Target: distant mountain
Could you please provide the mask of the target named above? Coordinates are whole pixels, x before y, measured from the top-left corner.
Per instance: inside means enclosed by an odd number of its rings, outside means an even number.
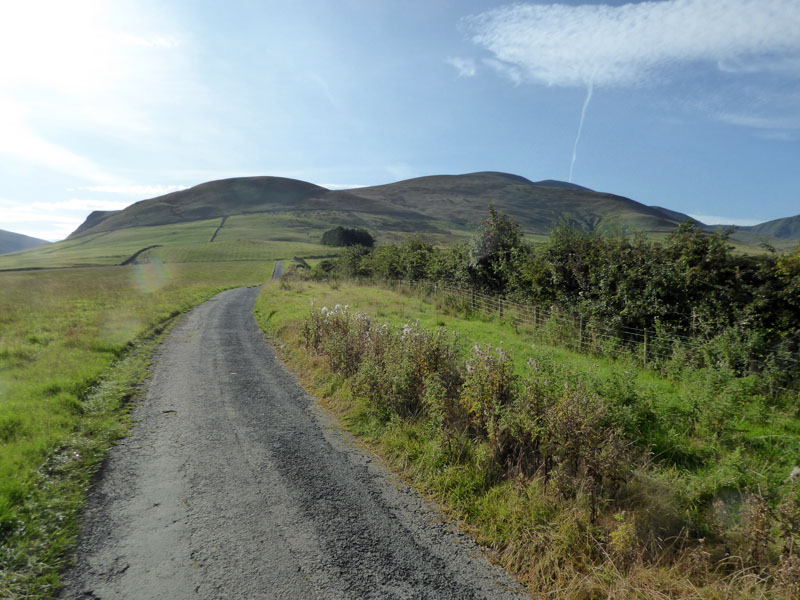
[[[800,215],[777,219],[753,226],[745,227],[737,227],[737,230],[747,231],[754,234],[765,235],[787,240],[800,240]]]
[[[450,222],[459,226],[473,226],[486,216],[487,205],[491,203],[499,210],[513,216],[527,233],[547,234],[558,223],[564,221],[583,230],[623,227],[648,232],[672,231],[679,222],[657,210],[625,197],[595,191],[573,184],[555,181],[532,182],[519,176],[493,172],[480,172],[463,175],[440,175],[417,178],[385,185],[355,189],[351,191],[361,197],[384,202],[421,213],[431,218]]]
[[[0,229],[0,254],[15,252],[51,243],[48,241],[33,237]]]
[[[298,227],[310,227],[309,223],[366,227],[378,234],[378,239],[392,239],[409,232],[431,233],[464,236],[486,217],[488,204],[516,218],[525,233],[545,235],[562,222],[585,231],[624,230],[658,234],[668,233],[691,217],[682,213],[657,206],[648,206],[622,196],[599,192],[574,184],[555,180],[531,181],[518,175],[489,171],[458,175],[433,175],[382,185],[345,190],[331,190],[305,181],[276,177],[252,177],[217,180],[152,199],[140,201],[120,211],[94,211],[69,238],[127,228],[171,224],[253,213],[291,213]],[[756,234],[800,237],[800,217],[774,221],[751,228],[740,228],[743,236],[753,239]]]
[[[120,211],[94,211],[87,219],[70,237],[134,227],[160,225],[208,219],[242,214],[299,211],[338,211],[363,213],[380,215],[398,220],[424,221],[423,215],[378,199],[374,200],[358,196],[348,190],[332,191],[320,186],[299,180],[266,176],[217,180],[155,198],[138,202]],[[425,223],[417,223],[417,227],[426,230]]]

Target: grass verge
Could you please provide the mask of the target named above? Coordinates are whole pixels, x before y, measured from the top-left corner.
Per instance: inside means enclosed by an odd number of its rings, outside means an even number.
[[[634,361],[614,361],[577,355],[559,348],[530,345],[530,340],[511,323],[483,318],[467,320],[444,305],[390,291],[339,283],[286,282],[265,287],[257,307],[257,318],[266,332],[282,341],[284,355],[308,388],[338,413],[348,428],[368,441],[417,487],[442,502],[480,542],[492,550],[498,561],[528,583],[533,597],[552,598],[794,598],[798,592],[798,559],[786,546],[797,543],[798,504],[797,485],[785,478],[798,459],[796,405],[759,396],[755,382],[712,371],[671,373],[668,378],[640,368]],[[389,410],[377,400],[388,364],[364,361],[348,375],[323,353],[310,352],[305,344],[302,323],[310,318],[312,298],[318,307],[340,304],[397,327],[417,320],[425,328],[443,326],[472,342],[499,344],[514,358],[513,367],[519,380],[538,384],[544,401],[564,411],[546,412],[568,437],[573,398],[588,400],[587,411],[602,403],[606,412],[599,414],[622,438],[628,463],[621,466],[625,477],[614,493],[594,497],[586,479],[542,477],[541,472],[525,473],[519,461],[500,462],[491,418],[482,427],[442,428],[442,415],[426,410]],[[591,436],[595,431],[577,411],[575,426]],[[538,372],[532,380],[525,380],[529,359],[534,359]],[[595,458],[602,461],[608,444],[599,438]],[[347,333],[331,341],[336,351],[345,356],[340,341]],[[574,470],[585,474],[588,454]],[[396,394],[397,381],[386,384]]]
[[[237,262],[231,263],[168,265],[153,263],[146,265],[0,273],[0,487],[0,598],[52,598],[57,594],[60,570],[76,537],[78,516],[91,480],[108,448],[127,430],[129,406],[146,374],[152,353],[165,331],[179,315],[223,290],[234,286],[259,284],[270,276],[274,263]]]

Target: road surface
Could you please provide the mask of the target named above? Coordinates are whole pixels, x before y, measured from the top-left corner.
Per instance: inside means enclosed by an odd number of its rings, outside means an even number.
[[[272,280],[276,280],[282,277],[284,269],[284,265],[283,261],[277,261],[275,264]]]
[[[73,568],[65,574],[64,598],[127,599],[211,599],[512,598],[528,597],[507,574],[491,567],[475,545],[362,450],[300,387],[265,341],[252,313],[259,289],[241,288],[224,292],[187,315],[161,346],[147,394],[136,410],[134,431],[112,451],[91,493]]]

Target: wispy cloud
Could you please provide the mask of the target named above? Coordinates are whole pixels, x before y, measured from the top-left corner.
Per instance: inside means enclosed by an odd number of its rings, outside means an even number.
[[[337,97],[332,92],[328,81],[318,73],[310,72],[308,75],[309,79],[315,84],[331,105],[335,108],[340,109],[341,105]]]
[[[112,176],[105,172],[103,168],[95,162],[65,147],[47,140],[27,124],[27,109],[21,104],[3,96],[0,90],[0,149],[0,154],[5,154],[20,159],[37,163],[52,170],[96,182],[108,182],[113,180]]]
[[[445,60],[446,63],[454,67],[458,73],[458,77],[474,77],[477,73],[477,67],[473,58],[452,57]]]
[[[728,113],[723,113],[718,116],[719,120],[731,124],[760,130],[765,133],[779,133],[783,136],[789,136],[793,132],[800,132],[800,118],[784,117],[768,117],[756,115],[751,115]]]
[[[507,78],[516,85],[522,84],[523,79],[522,70],[517,65],[505,62],[492,58],[485,58],[482,62],[498,73]]]
[[[187,186],[181,185],[132,185],[104,185],[86,186],[78,189],[100,193],[125,195],[138,197],[143,199],[155,197],[167,194],[173,192],[187,189]]]
[[[689,217],[707,225],[729,225],[750,226],[757,225],[764,222],[756,219],[750,219],[730,217],[709,215],[698,215],[690,214]]]
[[[360,184],[345,184],[328,183],[324,184],[318,184],[330,190],[346,190],[367,187],[366,185]]]
[[[95,200],[76,198],[63,201],[49,202],[35,202],[30,205],[34,210],[41,211],[79,211],[83,213],[96,210],[122,210],[132,203],[128,201]]]
[[[523,80],[559,86],[630,86],[648,82],[662,70],[676,64],[699,61],[716,65],[759,64],[740,62],[750,58],[767,61],[800,54],[800,11],[795,0],[670,0],[617,6],[597,5],[570,6],[561,4],[538,5],[518,4],[498,8],[465,19],[465,24],[473,42],[489,50],[497,61],[517,68]]]
[[[62,213],[38,210],[4,198],[0,198],[0,228],[51,241],[65,238],[83,222],[84,217],[76,215],[66,215]]]

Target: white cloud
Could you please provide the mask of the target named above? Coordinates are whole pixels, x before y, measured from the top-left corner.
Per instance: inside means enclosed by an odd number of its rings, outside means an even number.
[[[732,59],[720,60],[717,65],[719,70],[725,73],[736,74],[754,74],[759,73],[790,74],[795,74],[800,73],[800,56],[796,55],[791,56],[775,57],[763,58],[765,57],[755,57],[749,58],[739,57]]]
[[[187,189],[187,186],[181,185],[97,185],[95,186],[87,186],[79,189],[93,192],[134,196],[144,199],[160,196],[173,192]]]
[[[357,184],[342,184],[329,183],[325,184],[318,184],[322,187],[324,187],[330,190],[344,190],[355,189],[364,187],[368,187],[367,185]]]
[[[764,222],[756,219],[749,219],[730,217],[707,215],[701,215],[689,214],[691,218],[707,225],[729,225],[750,226],[757,225]]]
[[[453,57],[446,59],[446,62],[456,69],[458,73],[458,77],[471,77],[475,76],[477,72],[477,68],[474,60],[470,58]]]
[[[44,211],[80,211],[84,213],[87,211],[102,210],[121,210],[131,205],[131,202],[119,201],[97,200],[92,200],[77,198],[73,198],[65,201],[49,202],[35,202],[30,205],[33,209]]]
[[[74,216],[48,210],[43,211],[29,207],[22,203],[0,198],[0,228],[18,233],[52,241],[65,238],[83,222],[85,216]]]
[[[55,171],[77,176],[87,180],[98,182],[107,182],[114,179],[95,162],[62,146],[49,141],[37,134],[27,123],[28,110],[20,103],[2,95],[2,89],[0,91],[0,154],[7,154],[21,159],[38,163]]]
[[[518,68],[521,77],[528,81],[561,86],[622,86],[637,85],[649,81],[658,70],[682,63],[699,61],[732,66],[752,57],[768,63],[774,59],[785,59],[786,55],[797,56],[800,51],[800,11],[795,0],[668,0],[618,6],[596,5],[571,6],[560,4],[539,5],[517,4],[498,8],[465,19],[465,25],[475,43],[488,49],[500,63]]]
[[[719,119],[724,122],[736,125],[764,130],[784,131],[800,129],[800,120],[795,118],[781,117],[766,117],[754,115],[747,115],[727,113],[719,114]]]
[[[483,62],[501,75],[506,77],[516,85],[522,84],[523,78],[521,69],[515,65],[491,58],[485,58]]]
[[[717,119],[723,122],[741,127],[744,127],[756,130],[758,136],[764,139],[776,141],[791,141],[797,138],[800,133],[800,117],[770,116],[741,114],[733,113],[722,113],[717,115]]]

